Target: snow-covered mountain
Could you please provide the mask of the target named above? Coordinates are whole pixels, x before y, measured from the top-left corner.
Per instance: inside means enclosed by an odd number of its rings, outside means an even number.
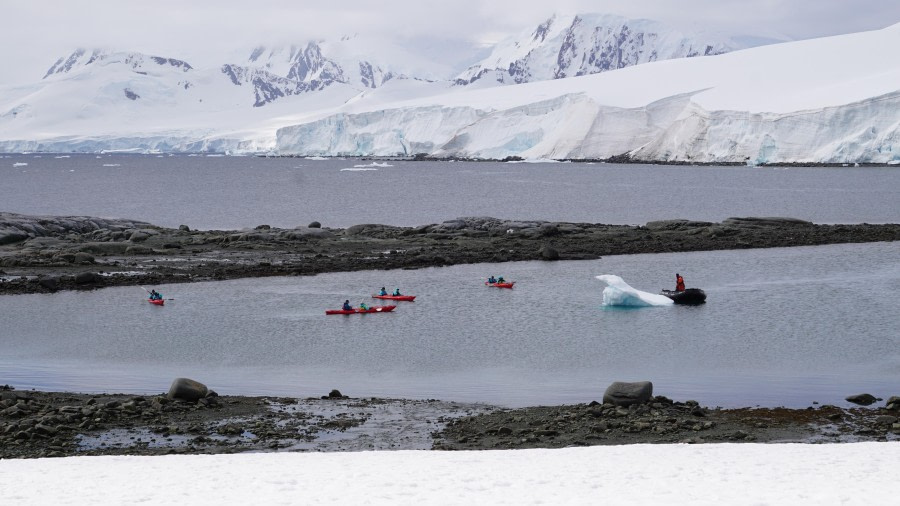
[[[505,75],[502,86],[493,70],[465,86],[440,77],[447,68],[416,55],[351,37],[339,41],[250,49],[220,65],[199,67],[175,57],[82,49],[57,60],[39,82],[0,89],[0,152],[129,150],[134,151],[265,153],[312,155],[410,155],[592,159],[624,156],[639,160],[715,162],[892,162],[900,160],[900,57],[889,49],[900,45],[900,25],[870,32],[750,48],[712,56],[668,59],[662,57],[715,53],[730,47],[672,32],[665,34],[636,22],[612,32],[622,44],[610,47],[599,35],[597,17],[581,16],[579,22],[555,18],[528,44],[499,46],[486,62],[519,62],[526,73]],[[610,68],[626,63],[641,63],[591,74],[605,60]],[[537,81],[514,85],[514,77]],[[388,62],[382,54],[401,56]]]
[[[335,115],[278,130],[277,152],[288,154],[327,155],[409,155],[421,152],[436,156],[491,158],[509,157],[571,159],[626,157],[636,160],[663,161],[765,163],[777,162],[890,163],[900,162],[900,54],[872,49],[900,47],[900,23],[882,30],[760,47],[715,56],[661,61],[593,75],[440,95],[390,104],[361,102],[343,106]]]
[[[709,34],[685,34],[659,22],[641,19],[635,20],[613,15],[587,14],[589,15],[555,16],[541,24],[534,30],[506,40],[497,45],[488,57],[470,67],[456,78],[456,84],[465,85],[489,83],[514,84],[587,75],[660,60],[720,54],[743,47],[738,42]]]

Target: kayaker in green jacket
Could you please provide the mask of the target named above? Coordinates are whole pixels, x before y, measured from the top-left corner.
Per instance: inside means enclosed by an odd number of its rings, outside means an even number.
[[[366,311],[369,309],[367,305],[365,303],[361,302],[359,305],[359,309],[362,311]]]

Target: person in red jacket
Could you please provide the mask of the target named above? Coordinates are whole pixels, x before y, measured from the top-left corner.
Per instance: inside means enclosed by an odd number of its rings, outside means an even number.
[[[676,291],[680,292],[685,290],[685,286],[683,277],[679,275],[681,274],[676,273]]]

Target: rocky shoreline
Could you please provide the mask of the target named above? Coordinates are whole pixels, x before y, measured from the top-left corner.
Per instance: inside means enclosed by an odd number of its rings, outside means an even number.
[[[882,407],[841,408],[829,405],[799,409],[773,408],[712,409],[691,400],[677,402],[660,395],[628,406],[594,401],[585,404],[508,409],[495,406],[429,400],[350,398],[335,390],[319,398],[219,396],[212,392],[196,400],[172,398],[171,394],[141,395],[23,391],[0,385],[0,459],[55,457],[82,455],[146,455],[294,451],[430,450],[475,450],[529,448],[558,448],[574,446],[671,443],[758,442],[773,443],[794,442],[817,443],[900,440],[900,397],[891,397]]]
[[[318,222],[283,230],[263,224],[251,229],[235,231],[195,230],[184,224],[175,230],[138,221],[82,217],[32,216],[0,212],[0,294],[47,293],[64,290],[232,279],[248,277],[308,275],[329,272],[420,268],[472,263],[535,260],[547,261],[597,259],[607,255],[699,251],[892,241],[900,240],[900,224],[821,225],[789,218],[731,218],[718,223],[683,220],[654,221],[641,226],[535,221],[514,221],[483,217],[460,218],[414,228],[365,223],[343,229],[322,227]]]

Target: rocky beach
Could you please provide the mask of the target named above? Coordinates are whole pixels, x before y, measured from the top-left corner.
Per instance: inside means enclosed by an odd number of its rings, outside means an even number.
[[[495,406],[430,400],[351,398],[335,390],[321,397],[305,398],[234,396],[220,396],[202,386],[203,396],[176,394],[177,378],[169,392],[156,395],[90,394],[31,391],[0,385],[0,459],[54,457],[81,455],[147,455],[293,451],[436,450],[475,450],[667,443],[823,443],[900,440],[900,396],[883,401],[867,395],[851,397],[857,403],[872,403],[871,407],[843,408],[826,404],[802,409],[768,408],[725,409],[705,407],[693,400],[675,401],[659,395],[625,403],[606,398],[575,405],[541,406],[513,409]]]
[[[264,224],[248,230],[195,230],[185,224],[174,230],[139,221],[90,217],[53,217],[0,213],[0,294],[46,293],[63,290],[233,279],[251,277],[312,275],[329,272],[420,268],[484,262],[581,260],[613,255],[782,247],[900,240],[900,224],[865,224],[825,225],[787,218],[732,218],[716,223],[673,219],[646,223],[641,226],[505,220],[484,217],[451,219],[442,223],[413,227],[361,224],[342,229],[327,227],[315,222],[289,229],[274,228]]]

